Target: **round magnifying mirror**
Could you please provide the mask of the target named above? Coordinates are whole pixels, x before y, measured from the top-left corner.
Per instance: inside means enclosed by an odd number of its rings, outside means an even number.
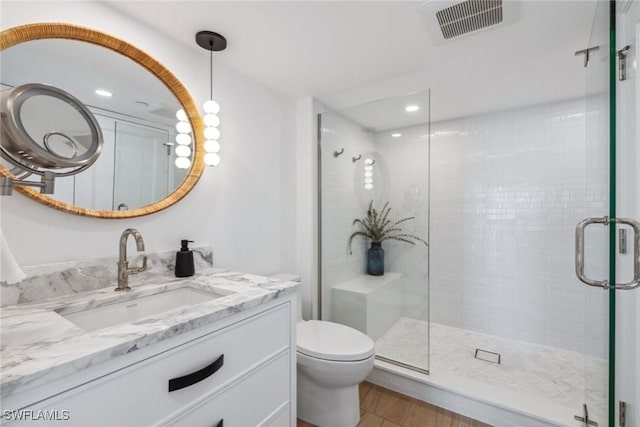
[[[0,107],[2,111],[2,146],[3,152],[22,163],[35,164],[43,167],[56,169],[91,165],[99,157],[103,143],[103,136],[100,126],[91,112],[85,105],[72,95],[58,88],[42,84],[27,84],[10,89],[3,90],[0,99]]]

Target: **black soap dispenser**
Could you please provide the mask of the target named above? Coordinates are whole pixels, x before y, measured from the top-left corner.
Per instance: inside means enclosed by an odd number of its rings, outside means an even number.
[[[193,251],[188,248],[188,244],[194,242],[189,240],[181,240],[181,249],[176,253],[175,272],[175,277],[186,277],[193,276],[195,271],[194,262]]]

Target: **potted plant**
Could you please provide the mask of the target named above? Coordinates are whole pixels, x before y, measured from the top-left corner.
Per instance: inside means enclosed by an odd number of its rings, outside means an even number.
[[[370,275],[379,276],[384,274],[384,249],[380,246],[384,240],[394,240],[415,245],[416,242],[421,242],[428,246],[426,241],[414,235],[405,233],[398,225],[410,220],[415,219],[415,217],[409,217],[398,220],[394,222],[388,218],[390,211],[389,202],[385,203],[380,213],[373,206],[373,199],[369,205],[366,216],[361,219],[354,219],[353,224],[359,226],[360,230],[353,232],[349,238],[349,254],[353,253],[351,249],[353,240],[359,236],[370,239],[371,245],[367,252],[367,273]]]

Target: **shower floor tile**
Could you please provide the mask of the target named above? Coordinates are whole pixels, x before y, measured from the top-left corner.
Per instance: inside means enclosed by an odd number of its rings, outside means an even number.
[[[430,362],[427,344],[429,338],[427,321],[401,317],[376,343],[376,354],[397,361],[424,369],[428,369],[432,374],[445,373],[508,391],[525,399],[543,400],[578,410],[584,402],[590,403],[590,413],[601,419],[606,409],[591,402],[606,402],[607,382],[607,361],[598,358],[572,351],[489,335],[439,324],[432,322],[430,334],[431,344]],[[477,348],[501,354],[501,364],[493,363],[473,358]]]

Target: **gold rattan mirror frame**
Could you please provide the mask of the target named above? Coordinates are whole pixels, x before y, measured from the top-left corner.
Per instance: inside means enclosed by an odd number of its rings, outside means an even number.
[[[183,107],[192,125],[194,142],[193,162],[183,182],[171,193],[163,199],[148,205],[131,210],[121,211],[98,210],[83,208],[53,199],[32,188],[21,186],[16,187],[16,190],[36,201],[53,208],[74,214],[83,216],[110,219],[130,218],[153,214],[175,204],[191,191],[198,181],[204,170],[203,147],[203,124],[195,103],[188,91],[176,77],[165,67],[146,53],[124,41],[96,30],[70,24],[58,23],[36,23],[9,28],[0,32],[0,51],[26,41],[55,38],[76,40],[90,43],[109,49],[127,57],[146,69],[164,83],[175,96]],[[0,166],[0,174],[13,177],[11,173]]]

